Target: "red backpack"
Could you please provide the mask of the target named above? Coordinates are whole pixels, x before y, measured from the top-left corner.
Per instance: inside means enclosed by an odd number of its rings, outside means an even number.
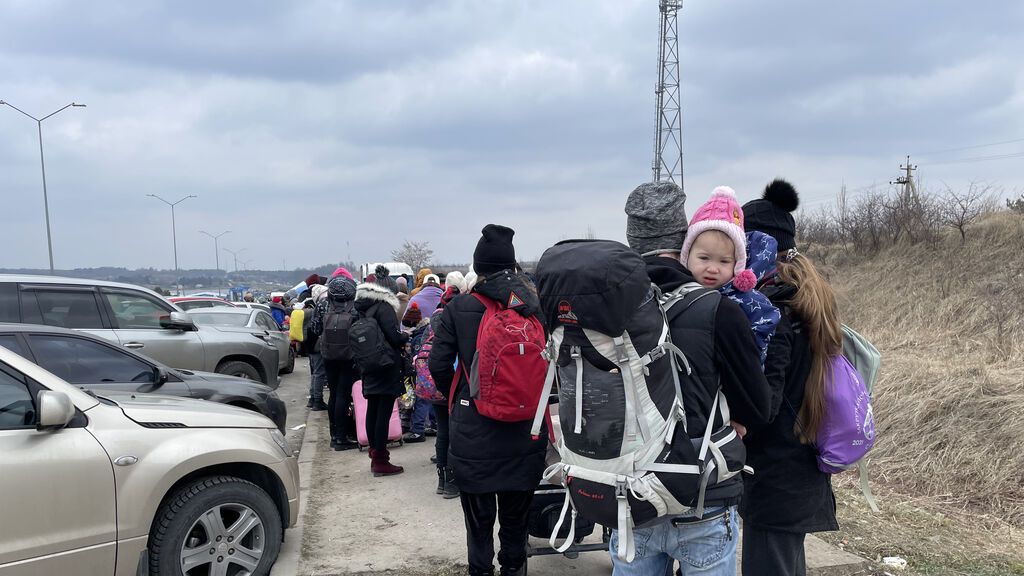
[[[492,299],[473,293],[475,297],[485,306],[486,310],[480,323],[477,338],[477,347],[470,370],[466,375],[470,388],[470,396],[474,401],[478,413],[486,417],[503,422],[519,422],[533,419],[544,385],[547,363],[541,354],[547,342],[542,323],[534,316],[524,317],[514,310],[505,308]],[[456,377],[449,399],[449,410],[455,395]],[[466,363],[460,362],[463,372],[466,373]]]

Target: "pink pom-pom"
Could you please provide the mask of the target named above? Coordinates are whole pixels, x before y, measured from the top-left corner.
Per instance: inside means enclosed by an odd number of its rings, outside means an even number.
[[[748,292],[756,286],[757,279],[754,273],[749,269],[744,269],[733,279],[733,286],[741,292]]]

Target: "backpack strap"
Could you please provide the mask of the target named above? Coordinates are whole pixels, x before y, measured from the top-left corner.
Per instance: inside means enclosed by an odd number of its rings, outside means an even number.
[[[482,295],[476,292],[470,293],[484,306],[488,312],[496,312],[502,310],[503,308],[500,303],[493,299]]]
[[[624,338],[621,334],[613,339],[616,353],[616,361],[625,384],[625,435],[630,440],[635,440],[637,433],[637,427],[640,426],[642,438],[645,443],[650,437],[650,432],[645,418],[641,419],[637,415],[639,400],[637,386],[630,363],[628,351],[626,347]],[[577,388],[577,408],[581,411],[582,402],[581,391]],[[582,382],[580,375],[582,366],[580,361],[577,365],[577,381]],[[578,423],[581,419],[579,411],[577,415]]]
[[[550,395],[552,386],[556,376],[558,347],[561,342],[564,328],[558,327],[549,338],[546,346],[542,353],[543,358],[549,362],[541,395],[541,399],[531,427],[531,435],[534,440],[539,439],[541,422],[548,410],[548,405],[547,400]]]

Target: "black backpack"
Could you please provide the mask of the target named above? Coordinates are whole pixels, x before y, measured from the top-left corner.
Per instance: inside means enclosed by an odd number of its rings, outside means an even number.
[[[356,366],[363,372],[375,372],[391,368],[395,363],[395,355],[392,351],[377,321],[370,313],[371,308],[364,313],[357,312],[349,330],[349,340],[351,348],[351,356]]]
[[[324,320],[322,333],[318,341],[322,357],[326,360],[351,360],[353,356],[353,350],[351,344],[351,331],[355,319],[354,302],[350,301],[339,303],[331,301],[328,305]]]

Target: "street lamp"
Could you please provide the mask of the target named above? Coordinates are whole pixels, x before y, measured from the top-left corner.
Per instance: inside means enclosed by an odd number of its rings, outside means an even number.
[[[205,231],[200,230],[199,232],[210,237],[214,239],[215,245],[215,249],[216,269],[218,273],[220,272],[219,261],[219,254],[218,241],[220,237],[231,232],[232,231],[225,231],[215,235]],[[220,294],[220,287],[218,284],[218,297]]]
[[[198,196],[192,195],[188,195],[174,202],[171,202],[155,194],[147,194],[147,196],[152,197],[170,206],[172,217],[172,240],[174,256],[174,264],[176,276],[179,276],[176,242],[176,235],[175,206],[190,198],[195,198]],[[176,284],[180,283],[176,278]],[[179,285],[179,296],[181,291]]]
[[[0,105],[5,105],[15,110],[37,122],[37,127],[39,140],[43,190],[45,219],[47,235],[49,263],[50,274],[54,274],[54,269],[52,245],[51,231],[48,207],[48,200],[45,173],[45,167],[42,138],[41,126],[41,122],[70,107],[86,107],[86,105],[73,102],[41,118],[37,118],[27,113],[6,101],[0,100]]]
[[[209,233],[205,231],[199,230],[200,233],[212,238],[215,242],[215,251],[217,271],[220,271],[219,264],[219,256],[218,239],[222,236],[231,232],[232,231],[225,231],[215,235]]]
[[[238,270],[238,255],[245,251],[247,249],[243,248],[235,251],[225,248],[224,250],[233,255],[234,259],[234,264],[235,272],[239,271]]]

